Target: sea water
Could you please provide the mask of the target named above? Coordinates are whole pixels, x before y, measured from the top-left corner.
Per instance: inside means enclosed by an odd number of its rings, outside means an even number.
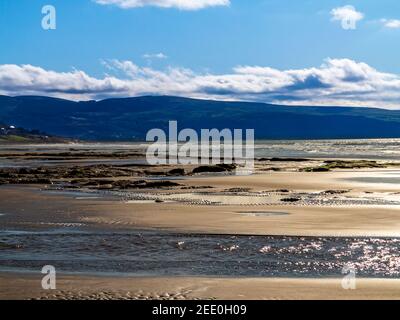
[[[341,276],[342,266],[349,265],[357,271],[357,276],[395,278],[400,278],[400,238],[348,237],[306,237],[284,236],[241,236],[185,234],[149,231],[110,232],[54,231],[48,232],[22,232],[4,231],[0,232],[0,270],[14,270],[37,271],[47,264],[54,265],[59,272],[70,272],[74,273],[167,276],[177,275],[196,276],[299,277],[330,277]]]

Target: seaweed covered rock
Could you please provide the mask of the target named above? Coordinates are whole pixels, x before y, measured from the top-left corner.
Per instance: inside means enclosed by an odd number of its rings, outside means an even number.
[[[236,169],[237,166],[234,164],[218,164],[214,165],[207,165],[198,167],[194,169],[193,169],[192,173],[194,174],[199,173],[211,173],[226,172],[230,172]]]
[[[184,176],[185,174],[185,170],[182,168],[177,168],[170,170],[168,173],[168,175],[175,176]]]

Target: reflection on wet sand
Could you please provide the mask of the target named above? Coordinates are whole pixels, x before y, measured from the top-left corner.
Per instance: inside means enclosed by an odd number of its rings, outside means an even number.
[[[44,264],[54,265],[60,273],[81,277],[81,273],[111,277],[107,291],[92,292],[81,291],[81,295],[89,297],[113,297],[116,276],[134,276],[138,279],[165,276],[169,279],[150,284],[153,292],[175,277],[229,277],[228,286],[242,276],[250,284],[250,277],[258,279],[252,286],[257,287],[267,277],[269,287],[278,279],[291,278],[287,289],[280,287],[276,293],[286,297],[291,288],[306,285],[295,281],[320,279],[315,291],[328,296],[320,284],[334,277],[341,277],[343,265],[354,268],[359,277],[396,279],[400,277],[400,262],[398,257],[400,229],[399,160],[392,154],[383,160],[375,161],[328,160],[323,158],[324,152],[337,148],[337,154],[347,159],[353,147],[367,155],[380,148],[380,142],[306,142],[313,151],[301,153],[299,142],[263,142],[256,147],[260,159],[256,161],[255,174],[251,176],[235,176],[230,168],[218,168],[220,172],[201,172],[194,166],[147,166],[139,147],[131,151],[129,146],[103,146],[99,144],[79,146],[16,147],[0,150],[0,225],[0,271],[18,271],[25,275],[38,272]],[[76,290],[68,289],[68,293],[59,293],[61,298],[78,296]],[[200,291],[204,292],[205,283],[188,278]],[[279,156],[308,155],[303,159],[286,159]],[[6,295],[17,294],[11,287],[4,291]],[[259,292],[253,298],[262,297],[264,293]],[[238,291],[227,290],[235,297]],[[135,293],[134,298],[141,298],[140,293]],[[322,147],[320,154],[313,152]],[[179,293],[177,297],[189,297]],[[157,296],[149,293],[148,298]]]

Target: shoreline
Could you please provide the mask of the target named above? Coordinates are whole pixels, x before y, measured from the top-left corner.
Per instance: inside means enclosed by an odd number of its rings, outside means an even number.
[[[44,238],[36,235],[28,240],[26,236],[5,235],[3,241],[9,271],[0,271],[0,299],[231,299],[400,299],[400,278],[393,278],[393,268],[375,269],[369,266],[368,252],[374,252],[377,257],[390,256],[383,263],[397,263],[396,248],[400,233],[400,200],[399,196],[400,168],[396,165],[383,169],[384,164],[363,162],[354,163],[305,159],[299,162],[282,159],[256,161],[256,174],[249,176],[210,173],[194,174],[195,166],[145,166],[127,163],[139,159],[139,154],[108,150],[105,158],[97,156],[105,154],[100,150],[84,153],[78,150],[67,153],[71,162],[60,162],[60,150],[53,154],[42,153],[37,159],[34,155],[17,155],[15,159],[3,159],[13,164],[39,163],[46,168],[2,169],[4,184],[0,186],[0,223],[2,231],[49,232]],[[341,286],[341,264],[350,261],[345,257],[354,242],[357,246],[357,255],[351,253],[351,260],[367,268],[362,273],[366,278],[357,278],[357,290],[344,290]],[[131,235],[126,245],[141,251],[144,257],[154,257],[154,265],[121,263],[122,256],[133,256],[129,249],[115,244],[118,239],[127,240],[121,233],[142,232],[153,232],[157,236],[137,240]],[[85,270],[85,272],[57,274],[57,291],[43,291],[40,286],[41,266],[48,262],[54,261],[57,270]],[[67,238],[67,245],[51,255],[30,261],[47,250],[43,243],[59,244]],[[166,267],[162,254],[167,252],[178,261],[192,260],[200,263]],[[225,258],[207,270],[201,257],[222,253]],[[115,259],[117,264],[92,266],[88,261],[97,255],[103,259]],[[179,238],[180,234],[216,237],[221,239],[192,240]],[[275,262],[282,258],[296,256],[292,266],[284,267]],[[382,249],[373,240],[358,244],[363,238],[396,239],[382,244]],[[322,259],[313,245],[320,246],[320,253],[335,247],[338,251]],[[81,264],[64,263],[69,253],[83,259]],[[224,265],[231,258],[249,260],[247,265],[242,263],[237,270],[235,264]],[[308,168],[313,169],[323,165],[334,167],[327,172],[304,172]],[[100,237],[75,236],[73,242],[70,235],[74,233],[99,233]],[[312,253],[315,264],[307,267],[302,264]],[[177,251],[176,245],[182,241],[191,251]],[[361,165],[362,168],[336,169],[343,165]],[[272,237],[267,240],[243,239],[238,236],[249,237]],[[185,276],[185,274],[216,274],[217,276]],[[103,166],[90,166],[93,161],[104,162]],[[162,238],[163,234],[178,234],[178,237]],[[102,250],[101,241],[105,241],[110,249]],[[375,251],[363,252],[369,245],[373,245]],[[143,276],[143,270],[160,276]],[[182,272],[182,276],[169,276],[177,271]],[[240,247],[235,255],[229,254],[231,246],[233,251]],[[12,260],[22,257],[22,264]],[[103,236],[114,233],[120,237]],[[311,251],[301,251],[311,245]],[[223,238],[238,237],[234,241]],[[13,267],[22,267],[17,273]],[[64,231],[63,238],[56,235]],[[42,250],[35,250],[37,243]],[[23,182],[15,185],[12,181]],[[146,256],[149,251],[154,256]]]

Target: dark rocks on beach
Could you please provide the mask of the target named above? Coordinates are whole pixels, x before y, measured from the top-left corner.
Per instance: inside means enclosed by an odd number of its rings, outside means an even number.
[[[239,192],[247,192],[251,191],[251,188],[242,188],[236,187],[238,188],[232,188],[224,190],[224,192],[234,192],[232,193]]]
[[[284,202],[297,202],[301,200],[300,198],[296,198],[293,197],[289,198],[282,198],[281,201]]]
[[[53,184],[53,183],[50,179],[44,178],[37,178],[34,177],[30,178],[15,178],[7,180],[4,184],[8,183],[9,184],[27,184],[25,185],[34,184]]]
[[[118,177],[132,176],[136,173],[130,168],[115,167],[108,165],[93,165],[91,166],[78,167],[68,168],[64,168],[64,172],[61,167],[58,171],[51,173],[58,175],[62,178],[87,178]]]
[[[199,173],[211,173],[226,172],[230,172],[236,169],[237,166],[234,164],[218,164],[213,166],[209,165],[201,166],[193,169],[192,173],[194,174]]]
[[[169,181],[157,181],[135,180],[118,180],[114,181],[110,180],[86,180],[76,179],[70,182],[75,188],[80,187],[88,187],[92,189],[107,190],[117,189],[121,190],[130,189],[160,188],[167,187],[175,187],[182,186],[181,184]]]
[[[185,174],[185,170],[182,168],[177,168],[170,170],[168,173],[168,175],[177,176],[184,176]]]
[[[0,184],[42,184],[44,185],[56,183],[62,188],[72,188],[76,189],[84,187],[92,189],[106,190],[119,189],[119,190],[128,189],[160,188],[181,187],[182,185],[178,183],[169,181],[154,181],[119,179],[119,177],[134,176],[138,177],[141,171],[136,168],[99,164],[100,165],[76,166],[55,166],[31,168],[4,168],[0,169]],[[165,172],[159,173],[163,176],[170,175],[185,175],[184,169],[177,168],[172,170],[166,174]],[[157,173],[152,171],[153,174]]]
[[[303,168],[299,171],[312,172],[324,172],[329,171],[333,169],[352,169],[373,168],[384,168],[390,165],[395,165],[393,164],[383,164],[376,161],[370,160],[326,160],[322,166],[316,167]]]
[[[301,171],[310,172],[326,172],[330,171],[330,169],[325,167],[315,167],[313,168],[306,168],[301,170]]]
[[[169,181],[150,181],[140,180],[136,181],[126,180],[120,180],[112,182],[110,185],[101,186],[97,187],[100,189],[103,188],[103,189],[107,188],[112,189],[136,189],[157,188],[161,188],[165,187],[165,188],[182,186],[181,185],[181,184]]]
[[[103,182],[98,181],[94,183],[89,179],[96,178],[112,178],[126,176],[137,176],[138,172],[134,169],[128,168],[117,167],[109,165],[92,165],[90,166],[73,166],[75,167],[58,166],[31,168],[6,168],[0,169],[0,179],[5,182],[11,184],[50,184],[54,180],[76,184],[84,185],[86,183],[87,185],[104,184],[109,184],[111,181]]]
[[[0,172],[0,177],[3,178],[9,179],[10,178],[14,178],[18,177],[18,175],[10,172]]]
[[[182,185],[180,184],[175,182],[167,181],[152,181],[148,182],[144,182],[144,183],[137,186],[139,188],[154,188],[171,187],[177,187]]]
[[[138,186],[146,183],[146,181],[142,180],[137,181],[125,180],[123,180],[113,181],[112,186],[113,188],[122,189],[128,189],[137,188]]]
[[[215,187],[209,186],[186,186],[179,188],[183,190],[188,190],[203,189],[211,189]]]
[[[327,190],[322,192],[320,193],[322,194],[330,195],[341,194],[347,193],[351,190]]]
[[[263,168],[259,170],[262,171],[273,171],[275,172],[282,171],[282,169],[278,167],[266,167],[268,168]]]
[[[271,190],[266,192],[282,193],[288,193],[291,191],[287,189],[277,189],[275,190]]]

